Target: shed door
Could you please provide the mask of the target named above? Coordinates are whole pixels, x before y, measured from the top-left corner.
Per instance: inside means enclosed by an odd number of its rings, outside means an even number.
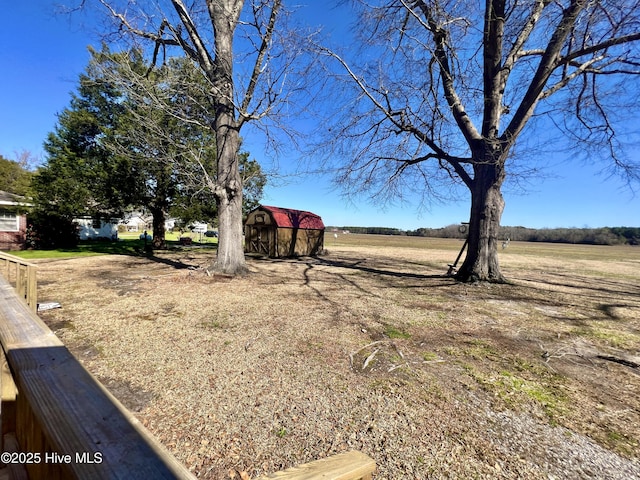
[[[251,237],[251,251],[269,256],[270,252],[269,244],[270,246],[270,239],[272,235],[272,229],[268,227],[264,226],[253,226],[253,230]]]

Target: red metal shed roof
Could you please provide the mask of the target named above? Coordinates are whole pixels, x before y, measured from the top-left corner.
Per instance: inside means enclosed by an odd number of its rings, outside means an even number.
[[[269,212],[272,216],[275,222],[278,227],[289,228],[316,229],[321,230],[325,228],[321,217],[311,212],[268,206],[261,206],[260,208]]]

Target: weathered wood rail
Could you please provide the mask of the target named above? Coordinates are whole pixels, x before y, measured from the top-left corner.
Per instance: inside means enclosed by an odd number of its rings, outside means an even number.
[[[371,480],[376,466],[375,461],[365,454],[358,451],[350,451],[345,453],[318,460],[269,475],[261,477],[255,480]]]
[[[144,426],[84,368],[4,277],[0,274],[0,388],[2,396],[0,405],[1,447],[5,468],[0,462],[0,478],[20,478],[36,480],[76,479],[196,479],[186,467],[178,462],[163,445],[156,441]],[[347,452],[269,475],[261,479],[300,480],[371,480],[376,463],[362,452]]]
[[[37,311],[37,294],[36,265],[25,261],[18,257],[0,251],[0,265],[5,278],[13,285],[19,297],[24,298],[27,304],[35,311]]]

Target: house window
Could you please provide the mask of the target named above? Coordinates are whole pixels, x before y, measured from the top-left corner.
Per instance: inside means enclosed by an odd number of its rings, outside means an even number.
[[[100,229],[102,225],[101,224],[101,219],[98,217],[94,217],[92,220],[92,227],[96,229]]]
[[[19,231],[19,217],[14,213],[9,212],[5,211],[0,211],[0,231]]]
[[[264,224],[265,222],[265,218],[264,214],[257,214],[255,217],[255,223],[258,224]]]

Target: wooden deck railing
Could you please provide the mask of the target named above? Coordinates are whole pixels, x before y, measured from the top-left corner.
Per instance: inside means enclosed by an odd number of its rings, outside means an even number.
[[[2,394],[0,412],[2,462],[9,465],[0,469],[0,478],[10,477],[5,473],[11,469],[12,477],[36,480],[77,479],[195,479],[185,466],[181,464],[141,425],[137,419],[90,374],[16,292],[6,279],[0,275],[0,389]],[[376,462],[361,452],[348,452],[272,474],[262,479],[315,480],[370,480]]]
[[[0,414],[3,432],[11,444],[14,435],[19,449],[11,459],[24,466],[30,479],[118,479],[195,479],[193,475],[170,454],[96,379],[92,377],[45,324],[17,295],[7,280],[0,276],[0,340],[8,368],[3,368],[2,387],[3,396]]]
[[[257,478],[257,480],[371,480],[376,466],[375,461],[365,454],[358,451],[352,451],[318,460],[269,475]]]
[[[27,262],[20,258],[0,251],[0,260],[1,272],[8,281],[13,284],[16,291],[19,297],[24,299],[33,311],[37,311],[37,294],[36,267],[34,264]]]

